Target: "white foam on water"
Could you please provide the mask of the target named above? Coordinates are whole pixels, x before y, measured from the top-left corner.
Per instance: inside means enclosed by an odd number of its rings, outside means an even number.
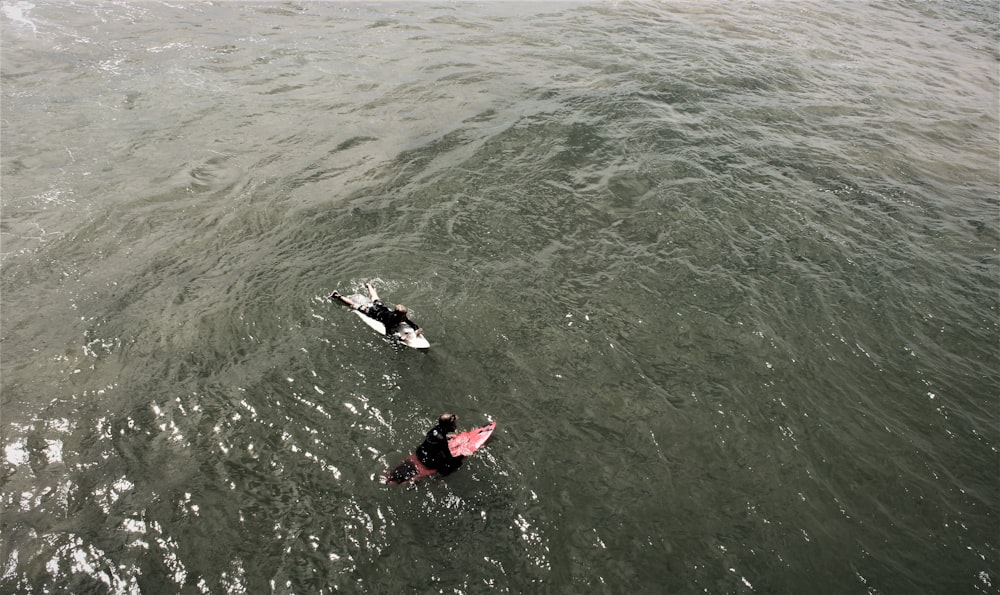
[[[30,19],[28,15],[35,6],[35,5],[29,2],[7,2],[2,5],[2,12],[10,21],[20,24],[25,25],[31,28],[33,35],[37,35],[37,25]]]
[[[29,455],[26,448],[26,441],[22,438],[6,444],[4,448],[5,460],[10,464],[16,467],[27,464],[29,460]]]

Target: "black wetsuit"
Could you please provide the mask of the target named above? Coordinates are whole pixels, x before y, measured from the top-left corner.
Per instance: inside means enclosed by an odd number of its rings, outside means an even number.
[[[419,462],[443,475],[448,475],[456,470],[461,466],[464,456],[453,457],[448,447],[447,432],[437,424],[428,433],[423,443],[415,449],[415,454]],[[418,471],[411,459],[407,458],[389,473],[385,479],[390,483],[401,484],[407,482],[417,475]]]
[[[435,469],[442,475],[446,475],[456,470],[461,466],[464,456],[452,456],[448,446],[447,432],[439,425],[435,425],[428,433],[422,444],[416,448],[415,453],[419,461],[428,468]]]
[[[385,335],[388,337],[392,336],[399,328],[404,323],[408,325],[415,331],[421,327],[409,319],[405,313],[395,311],[388,308],[378,300],[375,300],[367,309],[366,313],[371,317],[381,322],[385,325],[386,329]]]

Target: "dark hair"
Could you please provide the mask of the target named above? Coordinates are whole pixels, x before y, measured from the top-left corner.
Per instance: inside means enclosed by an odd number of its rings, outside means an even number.
[[[444,428],[448,428],[455,429],[457,426],[457,416],[452,413],[444,413],[439,416],[438,425]]]

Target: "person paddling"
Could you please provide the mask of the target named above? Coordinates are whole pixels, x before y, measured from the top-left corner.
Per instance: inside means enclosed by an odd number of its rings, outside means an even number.
[[[416,448],[415,453],[419,461],[428,468],[435,469],[442,475],[447,475],[455,471],[461,466],[464,456],[453,456],[448,445],[448,434],[455,432],[457,428],[457,416],[452,413],[443,413],[439,418],[437,424],[429,430],[422,444]]]
[[[326,298],[331,300],[336,299],[351,308],[359,311],[384,324],[386,337],[390,338],[405,324],[412,328],[417,336],[423,335],[423,329],[416,323],[408,318],[408,312],[406,306],[398,304],[391,310],[381,302],[374,288],[370,282],[365,284],[371,296],[372,303],[368,305],[359,305],[335,290]]]
[[[436,424],[427,433],[424,440],[415,450],[414,454],[403,461],[386,475],[385,482],[395,484],[405,484],[422,473],[425,477],[428,472],[418,469],[417,462],[427,469],[444,476],[456,471],[462,464],[464,456],[453,456],[449,447],[448,435],[456,431],[457,427],[457,416],[452,413],[442,413]]]

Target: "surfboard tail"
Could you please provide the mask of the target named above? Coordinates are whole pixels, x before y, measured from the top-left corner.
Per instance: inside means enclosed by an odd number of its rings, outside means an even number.
[[[418,460],[414,454],[411,454],[394,468],[386,473],[384,477],[384,484],[402,485],[416,482],[427,477],[434,475],[436,471],[425,466]]]

